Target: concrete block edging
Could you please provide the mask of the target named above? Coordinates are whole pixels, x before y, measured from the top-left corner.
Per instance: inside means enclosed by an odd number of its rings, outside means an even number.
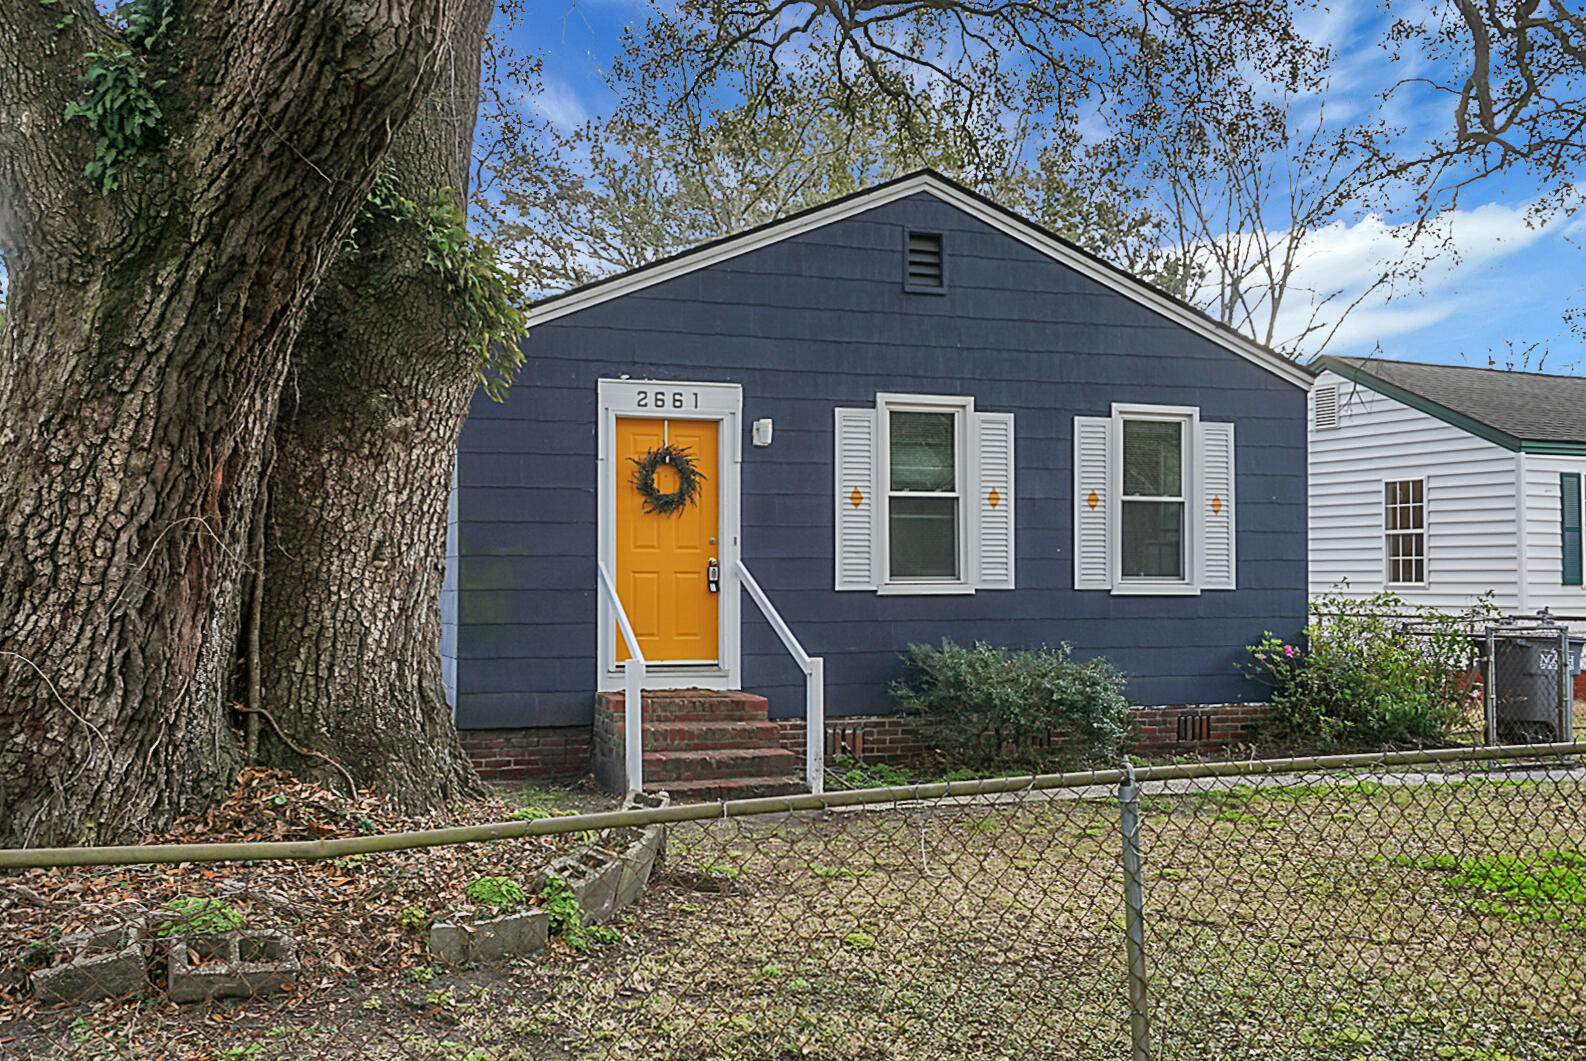
[[[610,830],[603,839],[609,846],[583,844],[555,858],[535,877],[535,890],[540,890],[552,875],[564,880],[578,899],[584,925],[600,922],[633,904],[646,890],[657,860],[664,854],[666,826],[657,822],[647,827]],[[482,961],[496,961],[539,952],[547,946],[549,937],[548,914],[535,908],[479,922],[436,922],[430,927],[429,946],[432,955],[445,965],[460,965]],[[665,807],[670,804],[667,794],[629,793],[622,805],[622,810]]]

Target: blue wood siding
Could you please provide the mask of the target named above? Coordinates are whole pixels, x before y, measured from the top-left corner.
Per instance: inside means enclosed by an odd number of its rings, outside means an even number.
[[[1258,700],[1265,690],[1241,680],[1234,665],[1265,630],[1290,635],[1303,626],[1306,596],[1305,391],[1071,270],[928,194],[918,194],[539,326],[526,342],[527,364],[504,405],[478,398],[463,433],[458,486],[457,699],[460,726],[572,725],[589,720],[596,677],[596,379],[617,376],[742,384],[744,428],[762,416],[776,421],[772,447],[743,447],[741,553],[808,650],[827,659],[829,714],[884,713],[901,651],[909,642],[983,639],[1012,647],[1071,642],[1080,656],[1104,655],[1131,675],[1130,695],[1144,705]],[[888,596],[833,590],[833,408],[872,405],[878,391],[973,395],[978,410],[1016,414],[1018,589],[963,596]],[[1122,597],[1072,590],[1072,417],[1108,414],[1113,401],[1197,405],[1204,420],[1236,422],[1238,589],[1186,597]],[[743,687],[770,697],[773,717],[803,714],[802,679],[766,623],[744,602]],[[903,290],[901,245],[906,227],[945,233],[952,285],[944,295],[920,296]]]

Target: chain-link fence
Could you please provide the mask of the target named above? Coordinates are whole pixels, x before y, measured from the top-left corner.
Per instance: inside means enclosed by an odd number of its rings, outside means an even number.
[[[434,835],[349,837],[225,851],[0,852],[0,866],[80,860],[101,864],[15,870],[0,878],[0,920],[7,942],[0,1057],[587,1059],[1215,1058],[1492,1061],[1586,1056],[1586,798],[1585,744],[1150,767],[574,816],[544,816]],[[92,999],[84,984],[124,997]],[[79,998],[56,1002],[75,978]]]

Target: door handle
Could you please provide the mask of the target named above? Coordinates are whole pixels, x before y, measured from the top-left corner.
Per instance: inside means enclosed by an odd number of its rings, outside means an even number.
[[[715,557],[711,557],[708,562],[707,569],[707,585],[709,593],[719,593],[721,574],[719,560]]]

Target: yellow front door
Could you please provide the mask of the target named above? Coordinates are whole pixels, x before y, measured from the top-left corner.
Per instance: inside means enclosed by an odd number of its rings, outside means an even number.
[[[681,662],[716,665],[719,655],[719,595],[708,582],[708,567],[720,558],[720,513],[719,422],[619,417],[616,421],[615,457],[616,579],[618,592],[648,662]],[[644,498],[633,481],[634,461],[665,444],[687,448],[696,468],[705,476],[693,503],[672,515],[645,511]],[[678,487],[677,471],[664,465],[656,473],[656,490],[668,494]],[[615,635],[616,660],[627,660],[629,653],[619,630]]]

